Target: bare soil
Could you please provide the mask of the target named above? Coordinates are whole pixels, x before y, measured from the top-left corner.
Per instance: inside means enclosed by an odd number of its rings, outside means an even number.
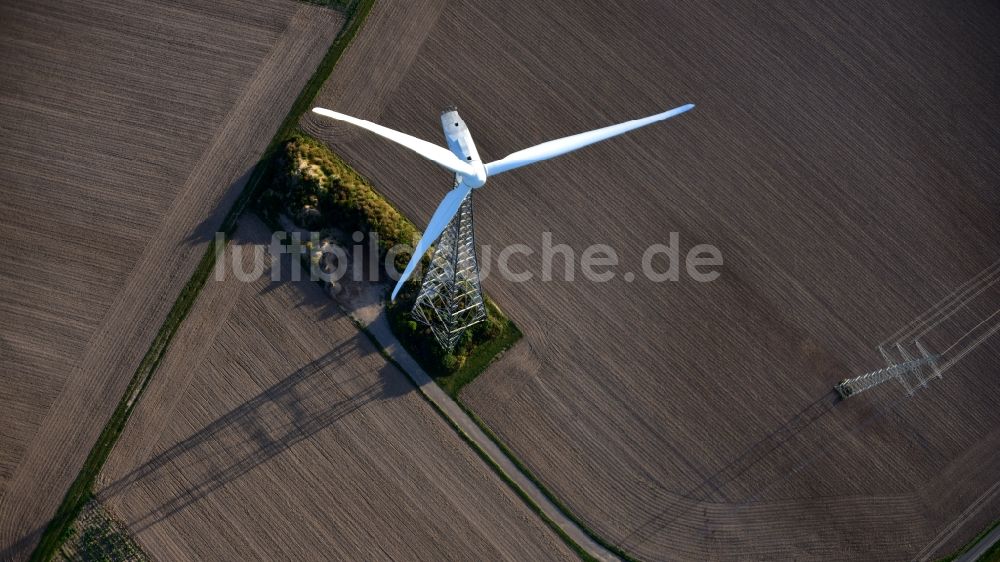
[[[123,521],[145,551],[158,560],[246,559],[569,560],[574,556],[562,542],[441,418],[400,371],[387,362],[318,284],[309,281],[272,283],[269,269],[253,283],[240,282],[230,271],[224,282],[209,281],[171,347],[101,475],[97,498]],[[267,244],[271,232],[254,217],[244,217],[230,249],[239,246],[245,271],[252,270],[251,244]],[[286,255],[283,271],[289,273],[290,261]]]
[[[1000,6],[990,2],[820,3],[766,6],[751,2],[443,2],[378,3],[367,25],[320,95],[317,103],[432,140],[441,140],[438,112],[456,103],[487,161],[545,140],[695,102],[698,108],[678,118],[553,161],[492,178],[476,195],[477,241],[495,248],[525,242],[536,254],[511,263],[535,275],[527,284],[489,277],[484,287],[525,333],[524,341],[463,392],[463,398],[554,493],[599,534],[643,559],[902,559],[948,551],[976,533],[1000,507],[1000,494],[988,496],[979,511],[965,511],[1000,479],[1000,389],[995,385],[1000,347],[995,336],[910,399],[896,382],[841,403],[829,391],[840,379],[886,366],[874,346],[1000,257],[1000,107],[995,94],[1000,83]],[[370,179],[418,226],[424,225],[450,184],[449,174],[386,141],[309,115],[302,123]],[[718,281],[652,283],[639,272],[642,253],[651,243],[668,243],[670,232],[679,232],[683,253],[700,242],[716,245],[725,259]],[[597,242],[615,247],[622,263],[611,283],[541,281],[541,232],[577,251]],[[937,353],[1000,305],[993,291],[925,336]]]
[[[154,2],[100,0],[83,4],[60,2],[3,3],[0,7],[0,181],[0,365],[0,559],[23,559],[29,555],[179,293],[262,152],[339,29],[342,17],[333,11],[290,1]]]

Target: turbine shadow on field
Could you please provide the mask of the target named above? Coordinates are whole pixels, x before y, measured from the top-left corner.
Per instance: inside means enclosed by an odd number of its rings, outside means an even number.
[[[321,286],[315,281],[310,279],[310,271],[297,257],[285,252],[280,255],[278,269],[273,268],[269,251],[265,248],[270,242],[270,236],[258,233],[245,237],[238,231],[233,237],[227,252],[232,252],[234,247],[240,249],[244,272],[252,269],[251,260],[260,259],[265,263],[260,276],[265,281],[257,292],[262,297],[289,285],[294,287],[296,301],[292,308],[319,312],[314,319],[321,322],[344,314],[328,293],[326,288]],[[232,267],[234,257],[228,254],[223,256],[224,267]],[[259,256],[253,258],[255,251]],[[242,256],[243,252],[249,256]]]
[[[42,526],[26,533],[19,539],[0,548],[0,560],[27,560],[30,556],[32,551],[39,542],[46,526]]]
[[[392,366],[386,365],[372,383],[358,381],[364,375],[339,372],[334,368],[349,361],[352,355],[366,352],[352,338],[304,366],[187,438],[171,447],[113,483],[100,493],[100,499],[105,500],[125,492],[135,485],[175,491],[172,498],[129,523],[130,532],[137,533],[167,519],[222,487],[231,483],[299,443],[332,426],[339,420],[372,402],[406,393],[410,388],[390,372]],[[154,485],[161,480],[167,480],[158,486]]]
[[[223,200],[218,203],[215,209],[198,224],[184,240],[186,245],[195,246],[211,241],[222,224],[232,204],[231,201],[226,200],[224,195]],[[227,194],[240,194],[253,173],[255,167],[251,166],[244,171],[233,181],[225,192]]]
[[[621,546],[628,546],[631,542],[641,543],[652,538],[663,529],[672,525],[697,507],[696,502],[722,502],[730,503],[747,501],[747,498],[731,498],[726,492],[728,486],[738,487],[742,478],[759,465],[764,465],[771,460],[785,456],[790,442],[796,437],[832,411],[839,399],[837,393],[832,390],[801,410],[762,438],[749,446],[737,457],[682,495],[682,499],[693,503],[686,508],[675,505],[669,505],[634,529],[622,540]],[[752,489],[752,483],[742,487]]]

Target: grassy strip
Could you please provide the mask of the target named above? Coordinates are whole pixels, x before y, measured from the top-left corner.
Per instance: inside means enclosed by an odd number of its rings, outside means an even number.
[[[950,555],[940,559],[936,562],[951,562],[970,550],[996,528],[1000,525],[1000,518],[990,524],[961,548],[957,551]],[[980,560],[991,560],[989,555],[1000,556],[1000,543],[997,543],[982,556]]]
[[[425,371],[453,398],[457,398],[459,391],[483,372],[502,353],[522,337],[522,333],[510,319],[506,317],[497,305],[484,294],[483,298],[486,309],[485,320],[465,330],[464,334],[459,338],[451,352],[445,351],[438,343],[431,329],[423,323],[416,321],[412,314],[420,288],[419,278],[414,277],[404,285],[395,301],[387,303],[386,312],[392,332],[402,345]]]
[[[406,376],[418,391],[418,395],[429,404],[432,408],[491,468],[560,538],[569,547],[583,560],[588,561],[596,560],[567,534],[559,525],[555,523],[527,493],[511,479],[507,473],[474,441],[431,399],[425,394],[411,374],[389,354],[376,337],[367,327],[350,314],[349,310],[338,304],[338,308],[347,316],[355,327],[371,342],[382,357]],[[512,461],[548,498],[589,536],[608,549],[608,545],[594,535],[592,531],[583,525],[536,480],[533,474],[527,471],[524,466],[474,414],[455,397],[456,401]],[[279,231],[283,228],[275,217],[258,215],[265,224],[273,231]],[[489,357],[494,359],[502,351],[507,349],[522,336],[518,330],[517,336]],[[308,269],[311,265],[308,256],[302,256],[303,267]],[[484,370],[489,363],[485,363],[472,377]],[[624,556],[628,561],[634,559]],[[322,281],[316,281],[322,286]],[[618,552],[611,547],[612,552]]]
[[[514,345],[523,335],[516,325],[506,317],[492,300],[484,295],[484,299],[489,315],[498,318],[502,326],[500,334],[477,345],[467,357],[463,365],[450,375],[445,375],[437,379],[438,384],[454,399],[458,400],[459,393],[463,387],[471,382],[477,377],[504,352]]]
[[[92,495],[93,483],[122,432],[139,396],[162,357],[169,342],[192,305],[214,265],[214,240],[199,263],[194,276],[190,279],[172,308],[166,320],[129,384],[124,395],[88,455],[79,474],[72,484],[41,538],[39,544],[30,558],[34,561],[50,561],[66,538],[78,514]]]
[[[80,471],[42,535],[39,543],[30,559],[34,561],[49,561],[56,554],[71,530],[73,522],[92,494],[93,484],[121,433],[141,393],[145,388],[182,321],[187,315],[214,266],[218,249],[214,240],[209,244],[194,273],[179,295],[157,335],[132,378],[124,395],[88,455]],[[273,152],[280,142],[294,131],[298,121],[332,71],[335,64],[358,30],[374,4],[374,0],[357,0],[345,14],[347,20],[319,66],[302,91],[256,166],[244,189],[225,218],[220,229],[229,237],[235,229],[238,218],[261,185],[261,179],[266,176]]]
[[[271,148],[277,147],[283,140],[291,136],[296,129],[301,115],[307,111],[321,88],[331,74],[337,62],[360,28],[374,4],[375,0],[355,0],[345,10],[346,22],[316,70],[304,87],[278,132],[272,140]]]
[[[528,468],[506,445],[491,429],[484,421],[480,418],[465,404],[457,397],[456,402],[462,409],[497,446],[511,461],[517,468],[524,475],[568,518],[584,531],[591,539],[624,560],[631,562],[637,562],[636,558],[618,546],[607,541],[589,527],[582,521],[541,482]]]
[[[477,454],[525,503],[535,513],[558,535],[566,545],[583,560],[588,561],[598,560],[585,550],[545,513],[537,503],[518,485],[509,476],[486,452],[431,400],[420,392],[420,393],[435,410]],[[568,512],[556,503],[557,508],[569,517]],[[587,528],[581,527],[586,534],[591,535]],[[520,466],[515,459],[511,458],[516,466]]]
[[[984,553],[979,562],[1000,562],[1000,542],[998,542],[985,552]]]
[[[432,408],[491,468],[560,538],[569,547],[584,561],[596,560],[550,518],[533,499],[504,472],[500,466],[474,441],[432,400],[425,394],[411,374],[389,354],[373,333],[344,307],[337,303],[338,308],[347,316],[355,327],[368,339],[383,358],[405,375],[416,388],[419,396],[429,404]],[[513,462],[550,500],[585,532],[600,544],[608,547],[585,526],[579,523],[562,504],[554,500],[552,495],[523,466],[485,425],[485,424],[454,396],[456,401]],[[268,215],[257,215],[273,232],[281,231],[282,227],[276,217]],[[497,340],[499,350],[489,355],[491,359],[517,341],[522,336],[518,330],[517,337],[507,342]],[[312,264],[307,256],[302,256],[302,266],[308,269]],[[488,366],[488,361],[471,377],[474,377]],[[316,283],[323,285],[322,281]]]
[[[483,296],[487,311],[487,320],[469,329],[466,337],[458,343],[453,354],[446,354],[440,347],[429,328],[412,320],[410,313],[414,305],[417,283],[407,284],[396,301],[387,305],[387,314],[391,330],[403,347],[449,396],[456,400],[462,388],[484,372],[501,354],[512,346],[522,337],[522,333],[488,296]]]
[[[476,453],[525,503],[536,514],[552,529],[569,548],[583,560],[589,562],[597,560],[570,537],[559,525],[555,523],[527,493],[511,479],[507,473],[472,439],[432,400],[422,391],[416,380],[389,354],[371,331],[352,316],[348,315],[355,327],[369,339],[383,358],[405,375],[416,388],[419,394],[431,407]],[[516,466],[521,466],[512,456]],[[561,509],[563,508],[556,504]]]

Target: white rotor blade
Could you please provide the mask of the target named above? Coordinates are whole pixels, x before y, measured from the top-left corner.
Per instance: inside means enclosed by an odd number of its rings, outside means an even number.
[[[664,120],[692,109],[695,104],[687,104],[665,112],[648,117],[619,124],[546,142],[526,149],[515,152],[499,160],[486,164],[487,176],[493,175],[565,154],[572,151],[659,121]]]
[[[315,106],[312,111],[318,114],[358,126],[412,150],[425,158],[434,162],[458,174],[474,175],[475,173],[471,165],[461,160],[448,149],[398,131],[367,121]]]
[[[427,250],[438,238],[458,211],[466,196],[471,192],[472,188],[461,182],[457,187],[447,193],[436,210],[415,249],[410,260],[392,292],[391,299],[395,300],[397,294],[403,285],[409,278]]]

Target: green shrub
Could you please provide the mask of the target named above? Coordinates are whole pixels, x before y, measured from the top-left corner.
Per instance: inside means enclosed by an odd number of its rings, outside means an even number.
[[[319,141],[302,134],[297,134],[281,144],[275,156],[268,181],[269,188],[257,200],[258,213],[275,225],[277,216],[282,213],[294,218],[299,226],[313,230],[333,228],[348,234],[357,231],[377,234],[381,259],[391,247],[398,245],[414,246],[418,231],[363,178]],[[413,320],[411,313],[420,285],[419,271],[403,287],[396,301],[387,304],[390,326],[402,344],[430,375],[452,396],[484,370],[496,356],[520,338],[520,331],[486,298],[487,319],[466,331],[450,354],[442,350],[428,327]],[[394,257],[396,271],[403,270],[412,253],[400,252]]]
[[[462,388],[485,370],[498,355],[516,342],[521,336],[521,332],[500,310],[493,302],[486,297],[487,319],[466,331],[457,343],[451,354],[447,354],[438,344],[431,330],[425,325],[412,320],[411,312],[420,286],[420,280],[415,276],[403,286],[396,301],[388,303],[387,310],[391,326],[396,336],[407,350],[428,374],[433,377],[446,392],[455,397]]]
[[[358,174],[319,141],[305,135],[299,134],[283,142],[276,154],[270,185],[258,202],[258,208],[266,218],[273,218],[281,211],[294,218],[299,226],[309,229],[336,228],[347,233],[358,231],[377,234],[381,258],[392,246],[403,245],[412,246],[418,237],[415,227],[374,189],[367,180]],[[395,256],[394,264],[397,270],[402,270],[410,260],[411,252],[400,252]]]

